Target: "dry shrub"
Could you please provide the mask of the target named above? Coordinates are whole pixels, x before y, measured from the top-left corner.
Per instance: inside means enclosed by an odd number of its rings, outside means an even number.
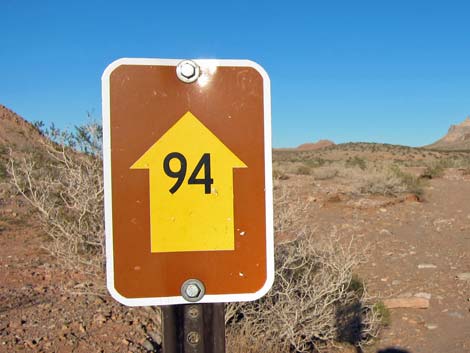
[[[289,177],[283,167],[278,164],[274,164],[273,167],[273,180],[275,181],[284,180],[288,180],[289,178]]]
[[[422,183],[418,178],[408,173],[403,172],[396,166],[390,166],[392,167],[374,168],[368,169],[361,172],[353,178],[356,182],[356,186],[359,192],[365,194],[374,194],[388,196],[394,196],[405,193],[411,193],[420,196],[423,194]]]
[[[353,246],[353,241],[345,245],[333,234],[322,240],[317,239],[304,223],[306,206],[296,194],[295,190],[284,185],[275,190],[274,198],[275,210],[274,226],[276,235],[288,233],[292,236],[276,241],[275,258],[276,275],[274,285],[265,297],[253,302],[241,303],[230,303],[226,306],[227,344],[229,352],[302,352],[318,350],[334,342],[348,342],[360,347],[377,335],[380,320],[371,300],[369,300],[362,283],[358,291],[357,280],[353,276],[353,270],[364,258]]]
[[[310,175],[311,173],[311,168],[308,166],[304,164],[299,166],[298,166],[295,172],[295,174],[302,175]]]
[[[45,248],[60,261],[65,268],[77,270],[85,274],[102,275],[104,263],[103,185],[101,151],[101,128],[96,123],[78,127],[74,133],[62,132],[52,127],[46,134],[49,138],[41,139],[45,151],[31,151],[21,156],[14,152],[10,152],[10,160],[8,168],[12,183],[17,190],[34,208],[44,231],[49,237],[50,241],[45,243]]]
[[[377,334],[379,320],[364,291],[357,291],[353,285],[353,269],[361,259],[350,244],[343,246],[335,237],[321,242],[302,225],[305,206],[285,185],[276,188],[275,201],[275,230],[277,234],[284,232],[295,235],[276,245],[276,278],[273,287],[265,297],[253,302],[228,304],[226,310],[227,333],[229,349],[233,352],[259,352],[312,351],[334,341],[345,341],[360,346]],[[36,210],[45,232],[52,240],[46,244],[48,250],[59,259],[66,268],[70,268],[94,275],[102,274],[104,257],[103,186],[100,152],[100,130],[95,124],[78,129],[75,134],[61,133],[54,129],[50,134],[55,142],[45,139],[43,143],[47,154],[39,159],[37,154],[31,153],[22,159],[12,155],[8,169],[14,185]]]
[[[331,167],[321,167],[319,168],[314,170],[313,173],[314,179],[319,180],[326,180],[331,179],[337,176],[339,172],[337,168]]]
[[[348,342],[359,346],[364,344],[377,335],[379,323],[379,319],[364,291],[358,292],[352,288],[353,270],[361,259],[351,246],[342,246],[334,238],[320,243],[310,235],[277,245],[276,252],[276,279],[273,287],[266,296],[255,302],[241,303],[232,303],[227,306],[226,317],[228,335],[239,338],[233,341],[248,347],[254,347],[262,341],[263,351],[302,352],[318,350],[335,341]]]
[[[284,184],[280,184],[275,188],[273,197],[274,199],[274,229],[275,235],[295,235],[296,237],[304,234],[306,226],[302,222],[304,218],[305,212],[308,208],[308,204],[302,203],[300,200],[299,196],[295,196],[291,187]]]

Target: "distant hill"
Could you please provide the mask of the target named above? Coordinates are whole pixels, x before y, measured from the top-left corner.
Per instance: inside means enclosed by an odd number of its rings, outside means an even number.
[[[434,143],[423,147],[426,148],[436,150],[452,151],[463,150],[470,150],[470,115],[461,123],[457,125],[451,125],[449,129],[447,134],[442,138]]]
[[[306,151],[312,150],[316,150],[327,147],[335,145],[335,143],[329,140],[319,140],[318,142],[314,143],[306,143],[301,145],[297,147],[297,150]]]

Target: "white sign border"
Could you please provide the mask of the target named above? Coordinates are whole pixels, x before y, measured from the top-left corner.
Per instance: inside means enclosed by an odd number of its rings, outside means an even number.
[[[105,224],[106,246],[106,264],[107,288],[113,298],[127,306],[143,306],[189,304],[182,296],[139,298],[128,298],[121,295],[116,289],[114,283],[113,223],[112,206],[111,159],[110,116],[110,88],[109,84],[111,73],[118,67],[122,65],[175,66],[184,59],[126,58],[121,58],[111,63],[105,70],[102,76],[102,112],[103,134],[103,163],[104,185]],[[274,281],[274,244],[273,227],[272,164],[271,119],[271,105],[270,80],[266,71],[258,63],[248,60],[206,59],[194,59],[200,66],[233,67],[252,67],[263,77],[264,130],[265,186],[266,222],[266,260],[267,278],[262,288],[255,293],[233,294],[206,295],[197,303],[209,303],[251,301],[261,298],[270,290]]]

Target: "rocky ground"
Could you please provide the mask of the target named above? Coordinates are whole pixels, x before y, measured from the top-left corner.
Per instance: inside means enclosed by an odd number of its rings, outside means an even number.
[[[470,176],[458,170],[448,170],[444,176],[428,181],[421,200],[411,195],[396,197],[363,196],[348,192],[348,183],[340,183],[337,179],[317,180],[310,175],[292,175],[276,184],[285,187],[304,205],[304,222],[318,234],[336,234],[346,239],[353,237],[355,244],[365,251],[368,259],[357,271],[359,277],[366,281],[370,295],[377,297],[389,306],[391,315],[389,323],[373,346],[366,348],[368,352],[393,352],[392,347],[410,353],[470,353]],[[3,197],[0,214],[0,352],[147,352],[158,349],[161,339],[158,333],[160,322],[159,314],[151,309],[124,308],[107,296],[92,295],[98,289],[83,284],[83,279],[76,273],[64,273],[56,263],[42,248],[46,241],[33,221],[29,209],[17,198]],[[87,292],[88,296],[73,293]]]
[[[357,270],[358,276],[367,282],[369,294],[382,300],[390,309],[390,324],[383,331],[379,340],[366,350],[370,352],[383,351],[393,348],[399,348],[405,353],[434,353],[442,352],[455,353],[470,352],[470,177],[456,170],[448,170],[444,176],[428,182],[421,200],[411,194],[395,198],[352,196],[346,192],[348,186],[339,186],[335,180],[315,181],[309,176],[292,176],[283,182],[296,191],[297,196],[309,204],[307,212],[308,223],[315,227],[314,232],[320,234],[338,234],[345,239],[353,238],[355,243],[367,253],[368,260]]]
[[[0,213],[0,352],[140,352],[148,352],[158,348],[161,341],[157,327],[161,326],[159,313],[150,308],[127,308],[118,304],[108,296],[93,295],[98,289],[85,283],[79,274],[71,272],[64,273],[54,260],[42,248],[47,241],[31,218],[28,209],[19,198],[2,200],[3,204]]]

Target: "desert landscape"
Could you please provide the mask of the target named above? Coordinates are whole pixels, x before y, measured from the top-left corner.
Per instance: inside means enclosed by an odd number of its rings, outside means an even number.
[[[451,353],[470,353],[470,119],[466,118],[461,124],[452,126],[443,138],[430,145],[418,148],[377,143],[334,143],[328,140],[273,151],[273,169],[276,255],[276,280],[272,290],[259,302],[226,305],[227,352],[280,352]],[[0,107],[0,352],[161,352],[162,340],[160,310],[152,307],[134,308],[121,306],[107,294],[104,285],[104,246],[99,126],[91,124],[72,133],[44,127],[40,122],[29,123],[6,107]]]

